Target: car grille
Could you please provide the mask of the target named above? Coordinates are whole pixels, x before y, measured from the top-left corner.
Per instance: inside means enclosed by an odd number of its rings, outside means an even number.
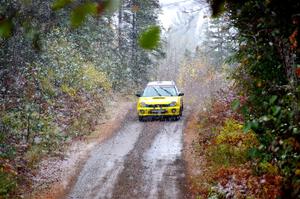
[[[146,107],[155,108],[169,107],[171,105],[169,104],[153,104],[149,105],[150,104],[146,105]]]
[[[153,109],[155,110],[148,111],[152,114],[163,114],[167,113],[167,111],[163,109],[157,110]]]

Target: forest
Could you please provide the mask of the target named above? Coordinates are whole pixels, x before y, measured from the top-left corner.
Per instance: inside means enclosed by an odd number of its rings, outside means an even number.
[[[205,88],[204,96],[211,92],[219,96],[214,100],[226,102],[235,120],[222,119],[224,128],[215,139],[214,143],[229,143],[239,148],[239,142],[245,142],[245,150],[238,154],[242,160],[240,166],[247,165],[256,176],[269,176],[273,181],[266,192],[277,198],[299,198],[300,192],[300,57],[299,38],[300,16],[300,2],[296,0],[239,0],[218,0],[194,1],[199,4],[208,4],[211,16],[204,16],[210,20],[206,25],[205,36],[194,52],[185,51],[178,65],[171,63],[167,58],[169,44],[163,33],[167,32],[159,22],[160,4],[158,0],[26,0],[20,1],[0,0],[0,166],[0,198],[22,198],[22,194],[32,190],[32,178],[40,161],[47,156],[60,156],[68,144],[76,139],[86,137],[94,131],[99,122],[105,115],[107,104],[113,99],[117,100],[119,95],[131,96],[149,81],[166,75],[166,64],[176,68],[170,73],[182,87],[193,89],[200,93]],[[200,191],[196,192],[206,198],[229,198],[216,191],[205,191],[204,195]],[[212,82],[212,74],[223,74],[225,70],[227,79],[221,82]],[[227,149],[223,145],[224,154],[216,154],[221,157],[237,155],[236,149]],[[233,92],[221,92],[213,86],[224,84]],[[264,194],[259,195],[248,191],[253,198],[267,198]],[[222,149],[210,147],[211,154]],[[237,170],[217,170],[232,174]],[[227,134],[226,131],[242,133],[237,135]],[[210,83],[208,87],[203,87],[205,81]],[[200,103],[195,96],[193,103]],[[212,120],[217,125],[218,121]]]

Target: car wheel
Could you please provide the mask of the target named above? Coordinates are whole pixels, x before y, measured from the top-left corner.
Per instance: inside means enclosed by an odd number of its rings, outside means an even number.
[[[137,117],[139,118],[139,121],[143,122],[144,121],[144,117],[142,116]]]
[[[173,116],[172,119],[173,121],[177,121],[180,120],[180,116]]]

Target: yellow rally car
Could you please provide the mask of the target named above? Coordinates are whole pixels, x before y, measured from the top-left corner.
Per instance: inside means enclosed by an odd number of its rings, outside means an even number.
[[[157,81],[153,82],[149,82],[146,87],[142,93],[138,93],[135,95],[139,97],[137,105],[137,110],[140,122],[141,120],[142,122],[144,118],[148,116],[172,116],[178,119],[182,116],[183,108],[183,97],[184,93],[179,92],[174,82],[172,81]]]

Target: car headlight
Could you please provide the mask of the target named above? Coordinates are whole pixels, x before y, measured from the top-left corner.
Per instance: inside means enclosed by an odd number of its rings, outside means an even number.
[[[171,102],[169,106],[172,107],[176,106],[178,104],[174,101],[172,102]]]
[[[146,107],[148,105],[144,102],[141,102],[140,105],[140,107]]]

